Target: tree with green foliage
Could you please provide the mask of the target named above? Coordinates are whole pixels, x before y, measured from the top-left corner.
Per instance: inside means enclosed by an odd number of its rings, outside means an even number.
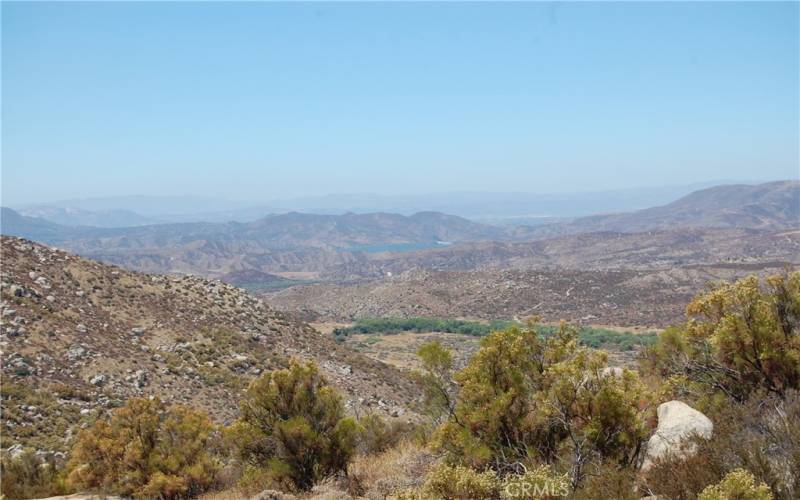
[[[268,372],[251,384],[241,405],[241,418],[231,427],[230,432],[240,458],[250,470],[248,477],[263,477],[279,486],[289,489],[309,490],[320,478],[345,470],[356,446],[357,424],[353,419],[345,417],[342,399],[329,385],[313,363],[303,364],[292,361],[288,369]]]
[[[754,391],[763,390],[782,396],[787,390],[800,388],[800,272],[769,277],[763,282],[752,276],[731,284],[723,284],[695,298],[687,308],[688,321],[682,326],[669,329],[662,335],[660,341],[648,354],[649,365],[662,376],[671,378],[672,384],[691,394],[718,392],[740,402],[746,400]]]
[[[210,451],[216,430],[206,415],[181,406],[167,407],[158,399],[135,398],[116,411],[109,420],[98,420],[94,425],[80,433],[73,448],[67,465],[68,481],[74,488],[139,497],[182,498],[198,495],[212,486],[221,465]]]
[[[460,390],[452,416],[437,431],[437,441],[453,460],[480,470],[488,467],[500,473],[515,472],[529,464],[567,461],[570,466],[572,487],[576,488],[584,478],[586,464],[593,459],[612,459],[623,465],[632,464],[647,433],[644,421],[647,395],[636,374],[626,370],[620,375],[607,373],[605,354],[579,347],[575,328],[562,324],[558,331],[545,337],[532,324],[525,328],[512,327],[502,332],[496,332],[482,340],[480,348],[466,367],[454,376]]]
[[[450,418],[458,418],[455,414],[455,405],[457,389],[453,380],[453,357],[451,352],[438,341],[433,341],[422,345],[417,351],[422,367],[422,371],[415,373],[416,377],[423,391],[426,412],[438,423],[443,416]]]

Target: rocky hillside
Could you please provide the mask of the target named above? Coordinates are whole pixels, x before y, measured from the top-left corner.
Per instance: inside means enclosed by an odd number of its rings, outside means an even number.
[[[265,300],[281,309],[295,311],[307,319],[347,321],[359,317],[426,317],[485,319],[514,319],[537,315],[547,322],[566,320],[579,324],[658,328],[677,323],[683,319],[685,306],[695,294],[712,281],[731,280],[750,274],[777,274],[786,268],[781,264],[722,264],[710,266],[695,266],[658,270],[507,270],[445,271],[415,270],[384,278],[348,283],[325,283],[297,286],[272,294],[265,294]]]
[[[228,421],[236,415],[238,397],[249,381],[264,370],[284,366],[288,357],[315,360],[332,382],[342,390],[351,406],[371,407],[395,416],[405,415],[416,393],[411,383],[397,370],[347,350],[308,326],[280,314],[244,291],[219,282],[192,277],[170,277],[130,272],[16,238],[2,236],[2,327],[0,338],[2,349],[3,447],[21,443],[52,451],[64,448],[77,427],[135,395],[157,395],[167,401],[205,409],[218,421]]]

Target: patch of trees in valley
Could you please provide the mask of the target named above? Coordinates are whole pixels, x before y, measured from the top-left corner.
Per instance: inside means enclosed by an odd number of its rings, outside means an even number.
[[[421,317],[409,318],[360,318],[352,325],[333,329],[333,337],[340,342],[349,335],[360,334],[390,335],[404,332],[427,333],[434,332],[451,333],[483,337],[493,332],[507,329],[514,326],[520,326],[519,321],[495,320],[489,322]],[[611,348],[623,351],[629,351],[639,347],[647,347],[655,344],[659,334],[653,331],[638,333],[596,327],[582,326],[578,328],[578,337],[581,344],[593,348]],[[559,326],[547,325],[538,325],[537,332],[544,337],[551,336],[559,330]]]

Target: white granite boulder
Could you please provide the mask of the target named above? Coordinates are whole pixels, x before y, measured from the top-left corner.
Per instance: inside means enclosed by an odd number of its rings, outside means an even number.
[[[663,458],[667,456],[684,457],[694,453],[694,447],[690,441],[695,435],[709,440],[713,433],[713,424],[708,417],[683,402],[675,400],[661,404],[657,409],[658,423],[657,429],[648,441],[645,457],[642,466],[642,470],[648,470],[656,459]]]

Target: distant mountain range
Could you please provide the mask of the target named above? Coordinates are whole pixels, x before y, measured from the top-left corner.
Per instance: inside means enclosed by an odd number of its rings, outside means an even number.
[[[385,213],[329,215],[296,213],[270,215],[248,223],[176,223],[117,228],[60,225],[37,217],[29,217],[4,207],[0,224],[3,234],[19,236],[59,246],[87,256],[137,269],[153,272],[191,273],[218,276],[237,271],[254,270],[267,273],[286,271],[322,271],[333,268],[349,267],[363,261],[365,254],[416,252],[432,258],[446,254],[432,249],[453,246],[452,252],[469,261],[482,253],[464,245],[479,242],[499,242],[508,244],[572,235],[602,232],[610,238],[617,233],[638,233],[652,231],[667,231],[671,234],[693,228],[753,229],[770,232],[800,229],[800,181],[783,181],[756,185],[737,185],[719,186],[694,192],[666,205],[625,213],[590,216],[559,223],[530,226],[499,227],[437,212],[421,212],[409,216]],[[524,245],[507,245],[505,252],[537,262],[541,261]],[[681,239],[671,236],[658,241],[662,246]]]
[[[28,208],[19,212],[21,215],[40,218],[58,224],[68,226],[120,227],[128,227],[157,224],[160,220],[144,216],[130,210],[120,209],[87,210],[78,208],[70,207],[36,206]]]
[[[591,192],[558,193],[492,192],[450,192],[409,195],[344,194],[255,202],[247,202],[186,196],[133,196],[75,199],[42,204],[12,207],[23,215],[43,218],[59,224],[76,226],[121,227],[161,223],[196,222],[251,222],[272,214],[295,212],[335,215],[350,213],[393,213],[408,215],[423,211],[435,211],[500,225],[532,225],[600,213],[623,212],[666,203],[699,189],[724,183],[707,182],[686,185],[651,187]]]
[[[800,227],[800,181],[779,181],[755,185],[734,185],[718,186],[693,192],[669,204],[627,213],[589,216],[558,225],[557,232],[568,233],[581,233],[595,231],[639,232],[663,229],[712,227],[722,228],[783,229]]]

